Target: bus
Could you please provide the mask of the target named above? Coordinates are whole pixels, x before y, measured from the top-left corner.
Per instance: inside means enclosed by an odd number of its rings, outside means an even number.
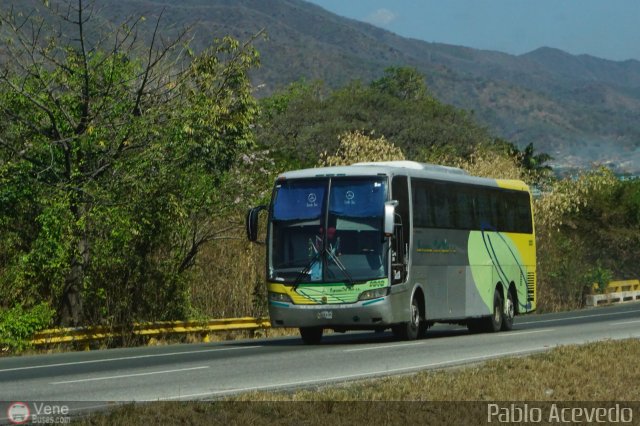
[[[297,327],[305,344],[320,344],[324,330],[391,330],[397,339],[413,340],[421,336],[436,322],[466,325],[470,332],[494,332],[511,329],[516,315],[532,312],[536,307],[536,247],[531,192],[523,181],[474,177],[457,168],[406,161],[391,161],[299,170],[282,173],[276,179],[270,204],[249,209],[246,218],[247,238],[257,243],[260,211],[268,211],[265,244],[269,316],[273,327]]]

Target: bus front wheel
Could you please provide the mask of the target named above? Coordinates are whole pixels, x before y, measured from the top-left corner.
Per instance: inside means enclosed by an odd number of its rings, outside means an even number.
[[[410,309],[410,321],[393,326],[392,330],[395,337],[400,340],[416,340],[418,337],[422,328],[421,325],[421,319],[423,315],[421,312],[417,297],[414,295]]]
[[[319,327],[300,327],[299,331],[304,344],[313,345],[319,344],[321,341],[323,333],[323,329]]]

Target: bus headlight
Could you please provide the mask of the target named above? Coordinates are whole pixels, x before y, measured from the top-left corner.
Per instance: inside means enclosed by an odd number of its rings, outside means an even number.
[[[292,299],[286,294],[283,293],[269,292],[268,297],[270,301],[279,302],[292,303]]]
[[[375,289],[365,291],[360,294],[358,298],[359,301],[374,299],[386,296],[389,294],[389,287],[385,287],[381,288]]]

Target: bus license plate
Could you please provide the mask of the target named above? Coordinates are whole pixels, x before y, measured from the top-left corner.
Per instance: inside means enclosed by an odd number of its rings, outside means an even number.
[[[331,311],[326,310],[324,311],[319,311],[317,314],[317,319],[325,319],[329,320],[333,318],[333,312]]]

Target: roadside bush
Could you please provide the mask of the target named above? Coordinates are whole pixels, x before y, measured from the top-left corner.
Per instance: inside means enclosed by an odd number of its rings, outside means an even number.
[[[191,316],[197,318],[225,318],[251,316],[258,317],[266,315],[265,245],[251,243],[246,240],[244,225],[244,214],[248,208],[263,204],[268,204],[274,180],[283,167],[272,158],[272,152],[264,150],[245,153],[241,155],[221,183],[218,194],[220,207],[211,227],[217,230],[217,237],[205,245],[195,262],[192,278],[189,285],[190,303],[192,310]],[[261,225],[262,240],[266,229],[266,219]]]
[[[604,293],[607,286],[614,278],[614,273],[610,270],[601,266],[599,261],[598,264],[592,268],[588,269],[584,276],[584,281],[588,287],[590,284],[590,288],[591,292]]]
[[[581,306],[585,292],[592,291],[594,282],[598,291],[602,291],[611,280],[640,277],[640,227],[636,207],[640,181],[623,182],[617,179],[609,169],[599,168],[574,177],[556,181],[542,197],[535,202],[535,211],[538,258],[539,307],[541,311],[569,309]]]
[[[191,303],[195,310],[194,316],[205,318],[232,318],[249,316],[260,317],[267,314],[265,270],[265,251],[264,246],[248,242],[244,234],[244,228],[238,228],[229,235],[230,239],[213,244],[205,248],[199,257],[195,266],[196,275],[190,289]]]
[[[0,351],[20,352],[29,347],[29,340],[34,333],[45,328],[50,325],[55,312],[44,302],[29,309],[25,309],[22,305],[17,305],[10,309],[4,311],[0,311]]]
[[[344,132],[339,137],[339,146],[334,154],[330,154],[326,151],[322,153],[318,162],[318,166],[327,166],[348,165],[359,162],[387,161],[404,160],[405,157],[401,149],[397,147],[382,136],[375,139],[371,136],[369,136],[360,131]]]

